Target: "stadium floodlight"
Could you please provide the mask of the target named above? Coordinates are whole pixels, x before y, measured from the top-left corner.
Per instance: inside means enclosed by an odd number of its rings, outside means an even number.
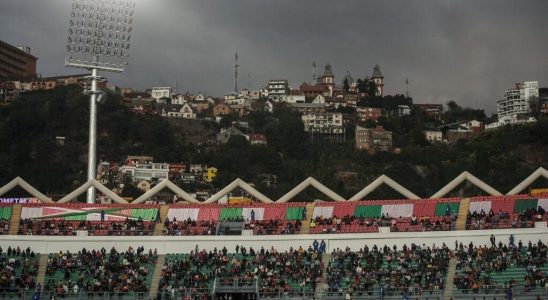
[[[97,73],[98,71],[123,72],[129,56],[129,50],[135,4],[135,0],[73,0],[69,23],[67,43],[66,47],[68,55],[65,59],[65,66],[70,67],[91,70],[91,89],[84,94],[90,94],[90,114],[89,137],[88,168],[88,180],[96,178],[96,151],[97,139],[96,126],[98,97],[102,93],[97,86],[100,78]],[[91,187],[87,194],[87,203],[96,203],[95,187]]]

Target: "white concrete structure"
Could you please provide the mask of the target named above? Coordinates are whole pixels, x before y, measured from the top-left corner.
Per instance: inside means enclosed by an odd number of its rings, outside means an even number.
[[[538,81],[529,81],[531,82],[516,83],[515,87],[506,91],[504,95],[504,99],[497,101],[497,106],[498,120],[501,125],[508,124],[517,123],[520,115],[528,115],[531,111],[529,104],[529,100],[532,98],[538,98],[539,94]]]
[[[247,247],[252,247],[258,251],[261,247],[268,249],[273,248],[279,251],[286,251],[291,248],[298,249],[301,245],[305,250],[316,240],[324,240],[326,244],[326,252],[330,253],[333,249],[349,247],[353,251],[357,251],[367,245],[371,248],[374,244],[380,247],[386,244],[390,246],[396,245],[400,250],[404,244],[408,246],[412,244],[433,246],[441,247],[443,243],[452,249],[456,241],[467,244],[471,241],[475,245],[489,245],[491,233],[495,236],[496,240],[507,243],[510,235],[513,234],[516,240],[529,241],[548,240],[548,231],[544,228],[532,228],[528,229],[505,229],[461,231],[447,231],[407,232],[367,233],[337,234],[281,235],[237,236],[187,236],[183,239],[177,236],[75,236],[68,238],[64,236],[42,236],[4,235],[0,236],[0,244],[23,249],[29,247],[36,253],[57,253],[61,251],[66,252],[76,253],[84,248],[89,249],[110,249],[114,247],[119,250],[127,250],[130,246],[136,249],[140,246],[144,247],[146,253],[148,249],[157,249],[158,254],[177,253],[190,253],[197,246],[208,251],[225,247],[232,253],[237,245]]]
[[[291,103],[305,103],[305,96],[303,95],[285,95],[280,97],[280,102]]]
[[[275,98],[283,96],[288,94],[290,89],[289,87],[288,80],[270,80],[268,83],[268,88],[267,86],[268,93],[268,97],[273,98]]]
[[[151,181],[154,179],[160,180],[167,179],[169,170],[169,164],[165,163],[153,163],[149,164],[139,164],[135,166],[121,166],[119,170],[120,172],[127,175],[131,177],[133,182],[138,182],[142,180]]]
[[[171,98],[172,90],[172,88],[170,87],[153,87],[151,93],[151,97],[157,101],[161,99],[162,98]]]
[[[437,130],[423,130],[426,140],[432,143],[437,142],[442,142],[443,140],[443,136],[441,131]]]

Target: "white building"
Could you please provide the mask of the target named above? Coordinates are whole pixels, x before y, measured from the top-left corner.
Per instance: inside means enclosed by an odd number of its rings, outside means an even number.
[[[151,91],[151,97],[157,101],[162,98],[171,98],[172,91],[171,87],[153,87]]]
[[[268,83],[268,88],[267,86],[268,93],[268,97],[273,98],[274,98],[286,95],[289,93],[290,89],[288,82],[288,80],[270,80]]]
[[[438,130],[423,130],[426,140],[432,143],[437,142],[442,142],[443,140],[443,136],[442,131]]]
[[[282,102],[289,103],[305,103],[305,96],[303,95],[285,95],[280,97],[280,101]]]
[[[304,131],[309,133],[312,141],[319,140],[327,140],[337,142],[344,142],[345,138],[345,128],[343,125],[343,114],[341,113],[327,112],[329,113],[312,113],[302,115],[302,120],[304,124]]]
[[[120,167],[119,171],[125,175],[131,178],[132,182],[139,182],[143,180],[149,181],[153,181],[153,179],[160,181],[168,178],[169,168],[169,164],[165,163],[151,163],[149,164],[139,164],[132,166],[125,165]]]
[[[538,81],[529,81],[531,82],[516,83],[515,87],[506,91],[504,99],[497,101],[497,109],[499,126],[507,124],[520,123],[520,120],[524,120],[523,116],[529,114],[531,111],[529,104],[530,99],[539,97]]]

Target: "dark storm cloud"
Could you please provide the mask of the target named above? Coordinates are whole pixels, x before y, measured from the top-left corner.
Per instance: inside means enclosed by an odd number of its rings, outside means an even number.
[[[287,78],[294,87],[311,80],[311,63],[316,60],[319,74],[326,62],[331,64],[339,82],[347,69],[356,78],[371,74],[373,65],[379,63],[385,76],[387,93],[404,93],[405,79],[409,77],[411,93],[416,102],[444,103],[452,99],[464,105],[494,110],[496,101],[516,81],[539,80],[541,85],[548,85],[548,43],[545,38],[548,33],[548,1],[403,1],[370,1],[222,0],[216,1],[138,0],[133,36],[130,63],[123,75],[109,75],[110,81],[122,86],[145,87],[178,84],[179,91],[202,91],[218,96],[230,91],[233,86],[233,55],[236,50],[240,56],[240,87],[258,88],[272,78]],[[63,67],[65,37],[71,0],[0,0],[0,39],[11,43],[28,45],[39,58],[39,72],[48,75],[71,72]]]

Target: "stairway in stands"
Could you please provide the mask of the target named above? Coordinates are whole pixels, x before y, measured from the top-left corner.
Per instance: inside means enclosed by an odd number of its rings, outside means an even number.
[[[21,212],[22,208],[20,204],[14,204],[12,207],[10,222],[8,233],[10,235],[17,235],[19,227],[19,225],[21,217]]]
[[[322,282],[316,286],[315,295],[316,293],[316,299],[322,299],[326,292],[327,292],[325,283],[327,282],[327,278],[328,274],[327,270],[328,268],[331,254],[328,252],[322,254],[322,261],[324,268],[323,266],[322,275]]]
[[[40,254],[39,257],[39,264],[38,271],[37,275],[36,282],[41,284],[43,287],[44,285],[48,259],[48,254]]]
[[[314,203],[307,203],[306,206],[306,218],[303,220],[302,221],[301,227],[300,234],[309,234],[310,230],[310,220],[312,219],[314,208],[315,207]]]
[[[451,257],[448,267],[447,275],[444,288],[444,295],[443,299],[451,299],[451,298],[453,294],[453,283],[456,272],[456,261],[457,263],[456,257]]]
[[[462,198],[460,202],[459,209],[457,217],[456,225],[455,229],[458,230],[466,230],[466,220],[469,209],[470,203],[470,198]]]
[[[163,223],[167,217],[169,208],[169,205],[161,205],[160,210],[160,218],[161,222],[156,223],[154,229],[153,235],[157,236],[162,235],[163,235],[164,223]]]
[[[158,258],[155,266],[153,275],[152,276],[149,297],[149,299],[156,299],[159,287],[159,284],[163,266],[166,260],[166,256],[164,255],[158,255]]]

